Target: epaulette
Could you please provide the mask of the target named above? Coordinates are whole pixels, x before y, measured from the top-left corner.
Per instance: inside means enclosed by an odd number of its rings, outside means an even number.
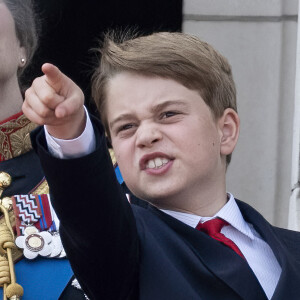
[[[27,152],[32,149],[30,138],[30,132],[38,126],[29,120],[28,120],[24,114],[20,112],[0,122],[0,162],[3,161],[8,160],[21,155]]]

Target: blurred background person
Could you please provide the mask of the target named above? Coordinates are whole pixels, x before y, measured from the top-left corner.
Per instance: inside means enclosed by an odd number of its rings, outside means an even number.
[[[6,197],[23,194],[45,194],[49,193],[47,183],[44,178],[39,161],[31,146],[29,134],[37,126],[32,123],[22,114],[21,109],[23,101],[23,93],[24,71],[31,61],[37,46],[38,40],[34,13],[31,0],[0,0],[0,106],[0,173],[5,172],[11,176],[11,183],[1,194],[2,204],[8,206],[12,226],[20,228],[22,219],[17,210],[12,207],[12,203],[8,203]],[[60,241],[56,236],[55,241],[56,251],[54,259],[54,250],[45,257],[39,256],[34,259],[23,258],[23,250],[13,251],[14,262],[20,260],[15,266],[17,281],[24,289],[24,295],[21,299],[58,299],[64,290],[64,295],[59,299],[85,299],[84,293],[71,285],[72,271],[63,251]],[[51,221],[42,229],[46,231],[51,230],[53,235],[57,233],[58,221],[51,212],[51,208],[46,199],[38,206],[43,209],[50,208],[50,212],[43,214],[40,218],[47,218]],[[2,276],[1,271],[0,280],[9,283]],[[0,289],[0,298],[2,299],[3,288]],[[2,215],[1,224],[5,221]],[[36,226],[34,222],[31,226]],[[55,224],[56,228],[52,229]]]

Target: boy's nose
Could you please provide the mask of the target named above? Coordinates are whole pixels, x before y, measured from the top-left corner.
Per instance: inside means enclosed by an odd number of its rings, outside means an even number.
[[[151,147],[156,143],[162,139],[162,135],[161,131],[157,128],[153,126],[140,126],[140,128],[138,129],[136,142],[138,147],[142,148],[145,147]]]

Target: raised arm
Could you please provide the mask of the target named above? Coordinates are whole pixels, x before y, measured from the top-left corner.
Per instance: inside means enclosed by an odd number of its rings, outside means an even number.
[[[116,178],[106,145],[106,140],[103,127],[98,120],[93,120],[93,127],[95,131],[96,145],[95,151],[79,158],[71,159],[60,159],[51,155],[48,150],[45,137],[44,130],[37,130],[32,137],[33,145],[40,158],[45,175],[50,187],[51,199],[54,208],[61,222],[60,229],[61,238],[75,274],[90,299],[133,299],[137,291],[138,261],[138,240],[135,221],[131,208]],[[73,81],[64,75],[53,65],[45,64],[42,69],[45,75],[35,80],[32,86],[26,93],[26,98],[23,109],[25,114],[33,121],[39,124],[47,126],[47,130],[52,136],[63,139],[72,139],[80,135],[85,124],[85,113],[83,107],[83,94]]]

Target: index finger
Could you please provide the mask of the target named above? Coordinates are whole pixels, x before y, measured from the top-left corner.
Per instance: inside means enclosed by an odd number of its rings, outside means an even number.
[[[66,79],[63,73],[55,66],[49,63],[45,63],[42,67],[42,71],[45,75],[45,79],[48,84],[53,88],[55,92],[61,95],[61,92],[65,83]],[[61,96],[65,96],[67,95],[63,95]]]

